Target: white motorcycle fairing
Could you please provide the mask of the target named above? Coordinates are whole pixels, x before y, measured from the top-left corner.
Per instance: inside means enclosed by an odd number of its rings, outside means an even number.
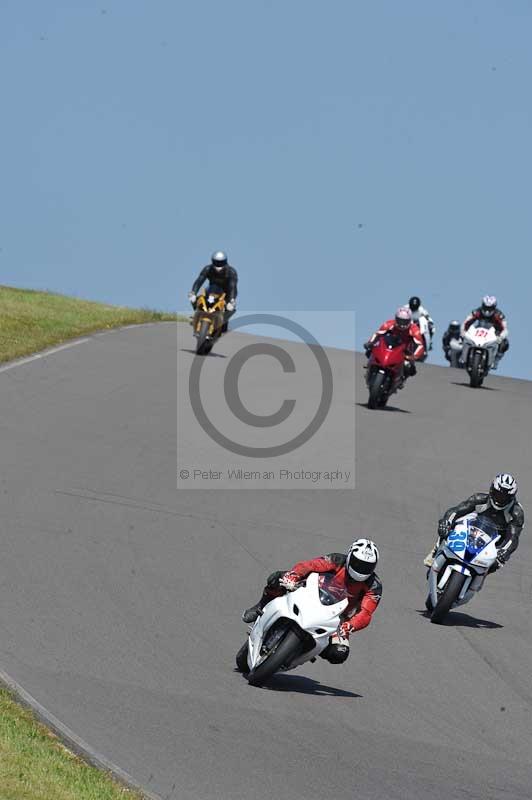
[[[455,521],[453,530],[449,533],[445,542],[440,548],[428,573],[429,596],[434,609],[436,607],[439,597],[445,588],[453,571],[463,574],[466,578],[459,595],[452,607],[467,603],[482,588],[487,573],[498,557],[496,544],[501,537],[492,522],[482,519],[474,512]]]
[[[320,598],[320,580],[325,578],[317,573],[311,573],[306,580],[306,584],[292,592],[288,592],[283,596],[275,598],[267,604],[249,632],[248,645],[248,664],[252,671],[269,655],[261,653],[263,643],[269,630],[280,620],[287,620],[301,629],[303,636],[310,635],[314,640],[314,647],[303,653],[287,667],[291,669],[320,654],[329,643],[330,636],[337,631],[340,621],[340,616],[348,605],[348,597],[331,604],[324,604]],[[281,625],[280,634],[287,628]]]
[[[494,326],[483,324],[471,325],[468,330],[464,332],[461,360],[467,367],[468,356],[471,349],[480,350],[487,353],[487,371],[492,369],[499,348],[498,341],[498,337]]]

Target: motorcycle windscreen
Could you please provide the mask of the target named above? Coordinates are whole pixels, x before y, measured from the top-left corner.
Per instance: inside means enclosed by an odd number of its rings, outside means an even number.
[[[324,605],[330,606],[350,598],[344,585],[338,580],[336,575],[331,573],[325,573],[319,575],[319,592],[320,602]]]
[[[474,558],[491,543],[494,539],[498,537],[499,533],[493,522],[489,519],[480,515],[475,519],[471,520],[468,525],[467,547],[466,552],[470,559]]]

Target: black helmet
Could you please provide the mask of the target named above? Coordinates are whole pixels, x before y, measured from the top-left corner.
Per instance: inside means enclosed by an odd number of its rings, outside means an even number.
[[[227,255],[222,251],[217,251],[213,253],[211,258],[211,262],[214,268],[221,271],[227,264]]]
[[[497,510],[503,510],[511,508],[515,501],[517,492],[517,483],[514,477],[508,473],[500,473],[494,479],[491,484],[489,494],[490,504]]]
[[[410,309],[414,312],[418,310],[421,304],[421,302],[420,298],[416,296],[412,296],[409,300],[409,305]]]
[[[458,321],[454,320],[450,322],[448,330],[450,334],[456,334],[460,333],[461,327],[460,323]]]

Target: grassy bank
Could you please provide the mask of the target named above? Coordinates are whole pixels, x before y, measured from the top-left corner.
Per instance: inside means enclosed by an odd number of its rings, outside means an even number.
[[[96,768],[89,766],[66,749],[53,734],[35,720],[31,712],[17,704],[6,690],[0,688],[0,799],[5,800],[141,800],[141,795],[127,789]]]
[[[162,313],[144,309],[140,310],[114,306],[72,298],[47,292],[29,290],[0,286],[0,363],[34,353],[62,342],[98,330],[155,321],[171,321],[179,318],[175,315]]]

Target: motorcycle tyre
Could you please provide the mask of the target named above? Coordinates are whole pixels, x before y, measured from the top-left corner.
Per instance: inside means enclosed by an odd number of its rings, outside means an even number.
[[[291,662],[299,655],[302,649],[302,643],[295,631],[288,629],[283,637],[278,643],[274,651],[260,664],[247,675],[247,679],[250,685],[255,686],[260,686],[267,682],[282,666]]]
[[[249,673],[248,654],[248,642],[247,639],[236,655],[235,659],[237,668],[239,672],[245,674]]]
[[[455,602],[458,598],[467,577],[459,572],[453,571],[432,612],[430,619],[432,623],[441,624]]]
[[[207,338],[210,326],[209,322],[207,320],[203,320],[199,331],[197,336],[196,345],[196,355],[207,355],[212,348],[212,340],[208,340]]]
[[[473,355],[471,362],[470,375],[470,386],[473,388],[479,388],[482,386],[483,380],[485,376],[480,364],[482,357],[481,353],[475,352]]]
[[[383,408],[387,401],[387,396],[382,397],[382,388],[386,375],[381,372],[376,372],[370,377],[369,386],[368,408],[370,409]]]

